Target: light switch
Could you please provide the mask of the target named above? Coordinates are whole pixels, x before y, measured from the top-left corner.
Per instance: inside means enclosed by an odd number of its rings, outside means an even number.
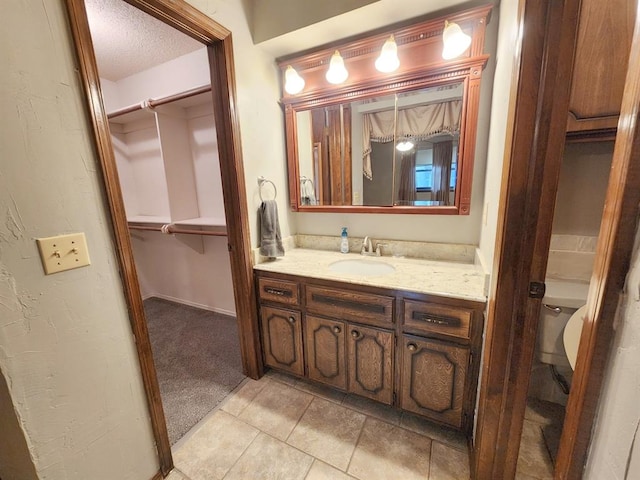
[[[88,265],[90,262],[86,240],[84,233],[70,234],[36,239],[38,246],[44,270],[47,275]]]

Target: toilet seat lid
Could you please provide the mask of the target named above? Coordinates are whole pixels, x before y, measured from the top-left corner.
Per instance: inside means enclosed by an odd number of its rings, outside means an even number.
[[[575,370],[575,366],[576,362],[581,333],[583,325],[583,319],[587,312],[587,305],[583,305],[571,316],[566,325],[563,334],[563,341],[566,354],[572,369]]]

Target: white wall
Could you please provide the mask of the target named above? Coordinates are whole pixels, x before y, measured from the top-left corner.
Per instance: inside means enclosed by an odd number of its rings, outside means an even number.
[[[612,480],[623,480],[640,478],[640,467],[637,457],[640,452],[640,436],[638,429],[640,422],[640,410],[638,402],[640,395],[640,229],[636,235],[636,243],[622,301],[617,313],[615,335],[605,374],[605,378],[584,478],[595,480],[605,479]],[[630,461],[628,473],[627,463],[634,449],[634,461]]]
[[[274,57],[264,52],[253,44],[248,22],[240,0],[231,1],[215,0],[187,0],[194,6],[224,26],[232,32],[236,79],[237,106],[242,140],[242,150],[245,173],[251,242],[252,246],[258,246],[258,230],[257,211],[260,204],[257,181],[258,176],[263,176],[275,183],[278,193],[277,199],[282,236],[286,237],[296,230],[291,225],[290,215],[288,211],[288,184],[286,168],[286,156],[284,140],[284,114],[278,102],[280,95],[280,88],[277,68]]]
[[[200,245],[204,251],[197,251],[181,241],[183,236],[164,235],[159,232],[133,232],[132,237],[136,267],[144,297],[155,296],[209,310],[229,315],[235,315],[234,292],[228,255],[226,237],[203,237]],[[186,241],[201,242],[200,236],[187,236]]]
[[[480,234],[479,249],[480,259],[487,269],[492,270],[496,237],[503,163],[507,128],[509,102],[511,94],[511,83],[519,52],[514,51],[514,46],[519,44],[518,39],[519,32],[517,23],[518,1],[503,1],[500,5],[499,20],[498,43],[496,55],[496,62],[491,112],[484,191],[484,202],[480,207],[484,212]]]
[[[107,111],[113,110],[139,103],[144,100],[162,97],[194,88],[210,84],[209,65],[207,51],[204,47],[185,55],[114,82],[101,78]],[[105,90],[104,85],[110,86]]]
[[[92,146],[62,1],[48,2],[6,2],[0,20],[0,57],[4,58],[0,76],[1,115],[0,120],[0,341],[0,369],[9,390],[20,430],[3,429],[1,436],[23,434],[39,479],[149,479],[159,469],[143,387],[121,285],[97,164]],[[44,276],[34,238],[79,231],[86,232],[91,266],[49,276]]]

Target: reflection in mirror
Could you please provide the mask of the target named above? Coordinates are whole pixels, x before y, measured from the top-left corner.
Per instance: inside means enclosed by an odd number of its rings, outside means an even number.
[[[435,206],[449,206],[455,203],[463,87],[462,82],[340,104],[313,108],[296,112],[297,147],[300,180],[300,205]]]

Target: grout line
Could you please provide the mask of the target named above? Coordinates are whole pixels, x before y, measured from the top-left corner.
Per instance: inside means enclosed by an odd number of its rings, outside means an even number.
[[[355,452],[357,449],[360,442],[365,425],[366,422],[369,417],[368,415],[365,415],[365,419],[361,426],[360,431],[358,435],[358,437],[354,445],[354,447],[344,472],[349,475],[348,471],[354,456]],[[360,477],[355,477],[358,478]]]
[[[312,394],[308,394],[312,396],[311,400],[307,405],[302,413],[298,419],[296,423],[283,442],[284,443],[288,445],[290,445],[288,441],[291,435],[300,423],[301,420],[304,416],[308,410],[310,406],[317,397]],[[302,392],[305,393],[309,393],[307,392]]]
[[[433,449],[434,441],[432,438],[431,441],[429,452],[429,469],[426,480],[430,480],[431,478],[431,471],[433,463],[432,461],[433,459]]]
[[[259,437],[260,433],[265,433],[260,430],[256,428],[257,432],[255,436],[252,440],[245,448],[235,461],[229,468],[225,473],[222,478],[222,479],[226,478],[229,473],[235,466],[248,450],[250,447],[256,440]]]

